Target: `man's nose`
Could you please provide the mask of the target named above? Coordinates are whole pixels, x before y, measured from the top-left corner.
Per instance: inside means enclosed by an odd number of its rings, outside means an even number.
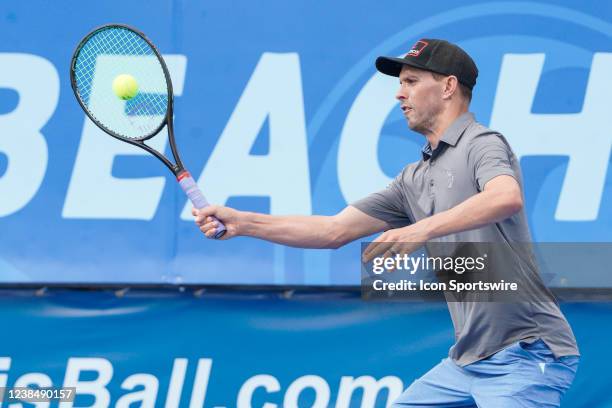
[[[407,93],[406,91],[403,87],[399,87],[395,97],[397,100],[401,101],[407,98]]]

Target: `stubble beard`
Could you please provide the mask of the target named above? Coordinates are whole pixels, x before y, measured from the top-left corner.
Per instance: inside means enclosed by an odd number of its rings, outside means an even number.
[[[435,110],[425,115],[425,118],[421,121],[411,121],[407,118],[408,125],[410,129],[425,136],[426,136],[432,133],[440,113],[439,110]]]

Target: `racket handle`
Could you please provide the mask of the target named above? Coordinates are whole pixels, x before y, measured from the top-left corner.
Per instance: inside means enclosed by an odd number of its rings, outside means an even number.
[[[195,181],[187,171],[182,171],[177,177],[179,184],[190,200],[196,209],[201,209],[210,205],[202,193]],[[213,237],[215,240],[220,238],[226,233],[226,228],[224,224],[215,217],[211,217],[219,224]]]

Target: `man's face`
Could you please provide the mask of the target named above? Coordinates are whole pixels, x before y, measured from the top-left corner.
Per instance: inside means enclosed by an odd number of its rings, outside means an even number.
[[[399,77],[400,87],[396,96],[400,103],[400,106],[408,122],[409,127],[413,130],[420,133],[425,134],[432,130],[439,114],[442,110],[443,81],[437,81],[433,76],[431,72],[407,66],[403,66]]]

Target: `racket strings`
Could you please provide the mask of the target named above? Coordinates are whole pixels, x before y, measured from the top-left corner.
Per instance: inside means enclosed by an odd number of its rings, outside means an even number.
[[[79,50],[73,70],[77,92],[83,104],[94,119],[101,125],[119,136],[131,139],[144,139],[155,134],[164,121],[168,104],[168,90],[163,68],[151,46],[144,39],[134,32],[126,28],[114,26],[95,32]],[[139,86],[139,92],[134,98],[127,101],[122,100],[112,92],[112,82],[119,74],[129,74],[135,78]]]
[[[150,55],[154,54],[149,45],[141,41],[134,40],[134,34],[126,30],[120,29],[114,29],[100,32],[90,38],[81,49],[79,56],[78,63],[82,65],[78,71],[75,71],[77,83],[82,84],[91,84],[93,80],[93,75],[95,71],[96,60],[99,55]],[[83,90],[82,98],[88,102],[91,90],[91,86],[83,86],[78,88]]]

